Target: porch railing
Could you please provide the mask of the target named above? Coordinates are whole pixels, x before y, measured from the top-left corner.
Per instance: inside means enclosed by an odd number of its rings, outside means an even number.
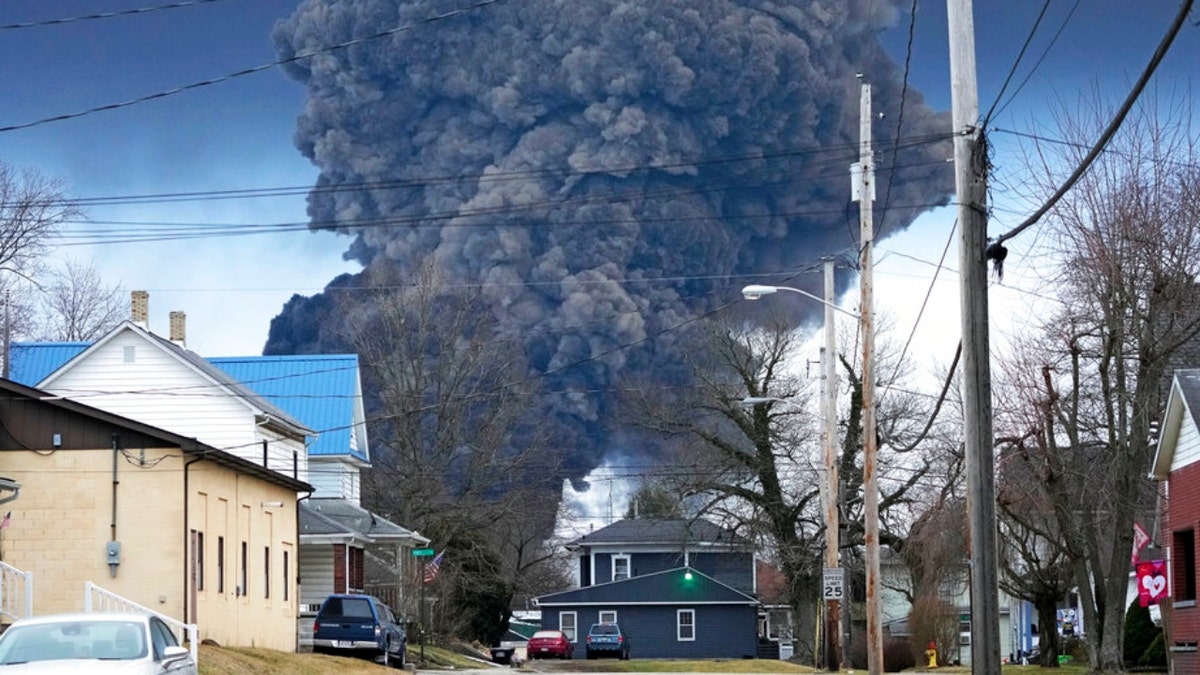
[[[33,584],[33,576],[32,572],[20,570],[6,563],[0,562],[0,615],[14,621],[18,619],[32,616]]]
[[[85,612],[119,612],[142,613],[152,615],[160,619],[175,630],[183,643],[187,644],[193,661],[198,664],[198,628],[196,624],[188,624],[153,610],[102,588],[89,581],[85,585]]]

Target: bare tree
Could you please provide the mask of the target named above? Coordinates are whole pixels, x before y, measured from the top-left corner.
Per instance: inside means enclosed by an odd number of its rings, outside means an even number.
[[[34,312],[28,293],[18,292],[32,282],[40,267],[51,236],[62,222],[78,214],[78,208],[63,195],[61,184],[33,170],[17,171],[0,160],[0,300],[3,304],[3,341],[26,336],[32,329]],[[0,360],[7,359],[7,350],[1,350]]]
[[[43,285],[38,315],[37,339],[59,341],[93,341],[108,332],[125,318],[127,310],[120,288],[116,286],[107,286],[95,266],[75,259],[68,259],[58,268],[50,272],[50,282]]]
[[[351,310],[348,332],[364,364],[364,386],[376,390],[379,408],[368,413],[375,421],[371,436],[381,440],[373,450],[373,468],[364,476],[364,498],[376,508],[431,538],[446,554],[442,567],[449,588],[445,630],[492,642],[502,633],[514,598],[521,589],[534,586],[527,577],[538,573],[540,563],[553,557],[541,544],[553,530],[554,508],[536,510],[547,490],[561,490],[561,485],[547,485],[549,477],[557,475],[537,414],[536,380],[530,378],[524,356],[512,343],[496,339],[490,306],[474,291],[444,287],[431,266],[405,277],[369,280],[377,290]]]
[[[813,413],[818,382],[793,370],[803,338],[783,321],[767,322],[759,329],[713,322],[705,325],[689,351],[689,362],[697,385],[665,394],[651,383],[634,386],[626,404],[637,424],[676,441],[677,453],[674,492],[706,497],[703,513],[712,514],[762,545],[783,570],[796,624],[796,656],[810,659],[814,654],[815,613],[823,564],[824,526],[820,506],[820,485],[823,480],[821,436]],[[861,391],[852,362],[844,360],[851,382],[845,425],[847,432],[840,465],[843,482],[844,533],[839,539],[845,566],[861,571],[862,513]],[[881,538],[899,547],[907,518],[898,515],[911,505],[928,465],[920,452],[903,455],[890,452],[884,461],[901,479],[887,482],[880,504],[882,524],[890,530]],[[917,424],[905,424],[884,414],[881,427],[899,437]],[[912,410],[897,391],[891,412]],[[744,406],[746,396],[759,401]]]
[[[1159,109],[1151,105],[1135,112],[1104,155],[1053,211],[1049,219],[1051,248],[1059,264],[1052,279],[1063,303],[1045,327],[1043,365],[1015,385],[1037,394],[1040,421],[1009,430],[1009,436],[1038,438],[1045,444],[1041,476],[1056,523],[1056,535],[1068,552],[1074,582],[1080,594],[1092,671],[1121,672],[1124,607],[1134,520],[1151,489],[1146,478],[1153,452],[1152,426],[1162,412],[1161,385],[1174,352],[1200,334],[1200,315],[1194,309],[1200,297],[1195,281],[1200,270],[1200,156],[1186,106]],[[1084,150],[1074,144],[1037,144],[1034,155],[1039,188],[1046,194],[1080,161]],[[1094,138],[1107,119],[1106,106],[1095,96],[1074,113],[1059,115],[1059,133],[1066,139]]]
[[[34,170],[17,171],[0,161],[0,276],[11,274],[29,279],[36,271],[49,245],[49,239],[61,223],[79,214],[76,206],[64,196],[61,183],[48,178]]]

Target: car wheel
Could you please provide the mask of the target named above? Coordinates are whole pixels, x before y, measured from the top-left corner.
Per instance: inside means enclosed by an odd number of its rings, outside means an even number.
[[[595,658],[595,654],[589,649],[586,653],[586,658],[587,660],[591,660]]]

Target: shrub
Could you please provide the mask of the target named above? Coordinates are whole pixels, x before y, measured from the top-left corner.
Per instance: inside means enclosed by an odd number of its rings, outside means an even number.
[[[1136,665],[1161,630],[1153,624],[1148,608],[1141,606],[1136,597],[1130,604],[1125,615],[1124,634],[1123,661],[1127,667]]]
[[[901,638],[889,638],[883,642],[884,672],[899,672],[917,666],[913,653],[913,647],[907,639]]]
[[[1138,660],[1137,665],[1142,667],[1167,668],[1168,664],[1165,637],[1160,628],[1158,633],[1152,642]]]

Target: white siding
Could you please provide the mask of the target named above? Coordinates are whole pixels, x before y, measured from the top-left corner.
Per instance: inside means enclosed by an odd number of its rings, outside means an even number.
[[[1189,412],[1183,416],[1180,426],[1178,438],[1171,467],[1171,472],[1190,465],[1200,460],[1200,432],[1198,432],[1195,420]]]
[[[359,466],[334,458],[313,458],[308,482],[314,486],[314,497],[343,499],[359,506],[359,494],[360,472]]]
[[[119,415],[182,435],[261,464],[263,460],[262,441],[269,440],[270,467],[289,476],[293,474],[293,450],[298,452],[301,481],[307,473],[307,453],[301,441],[289,439],[285,442],[277,435],[265,433],[256,423],[253,409],[183,361],[136,333],[126,329],[118,334],[43,387],[46,391]]]
[[[315,612],[317,607],[308,607],[312,605],[318,606],[326,597],[334,592],[334,550],[331,544],[315,544],[300,546],[300,601],[302,610],[309,609]]]

